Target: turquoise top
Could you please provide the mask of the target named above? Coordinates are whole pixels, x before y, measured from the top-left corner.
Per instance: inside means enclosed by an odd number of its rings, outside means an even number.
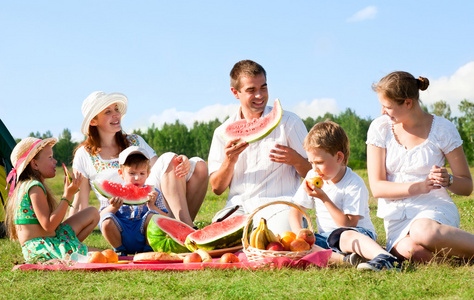
[[[16,216],[14,222],[14,223],[18,225],[23,224],[39,224],[39,222],[34,211],[29,194],[29,191],[32,187],[37,185],[41,187],[46,195],[46,191],[42,183],[36,180],[31,180],[22,182],[20,187],[18,191],[17,198]]]

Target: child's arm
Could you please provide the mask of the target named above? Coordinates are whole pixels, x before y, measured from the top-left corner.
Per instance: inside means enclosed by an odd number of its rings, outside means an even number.
[[[64,191],[61,200],[55,209],[51,212],[48,205],[47,197],[42,188],[38,186],[35,186],[30,189],[29,193],[33,208],[40,224],[46,232],[54,232],[59,225],[63,220],[74,195],[77,191],[81,183],[83,178],[81,173],[71,174],[72,178],[72,182],[69,182],[67,178],[65,178]]]
[[[289,214],[289,223],[291,228],[293,232],[297,233],[298,232],[302,229],[301,222],[302,224],[302,218],[303,216],[301,212],[295,208],[293,207],[291,207]]]
[[[337,226],[342,227],[356,227],[358,223],[359,219],[359,215],[352,215],[346,214],[335,205],[327,195],[324,191],[314,186],[314,190],[310,189],[307,185],[303,185],[305,190],[309,196],[317,198],[321,200],[330,214]]]
[[[123,204],[123,199],[119,197],[114,197],[109,199],[109,205],[103,209],[100,213],[101,216],[105,214],[106,213],[113,213],[115,214],[120,208]]]
[[[167,215],[167,214],[157,207],[155,203],[159,193],[156,189],[148,194],[148,199],[147,206],[149,210],[153,210],[158,212],[162,215]]]

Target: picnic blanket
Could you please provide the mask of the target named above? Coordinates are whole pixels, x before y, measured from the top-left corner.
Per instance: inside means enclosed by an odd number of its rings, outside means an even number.
[[[267,268],[271,269],[284,267],[305,269],[310,266],[327,267],[329,258],[331,254],[332,250],[325,250],[309,254],[298,260],[294,261],[286,257],[268,258],[254,262],[249,262],[244,252],[235,253],[240,258],[240,263],[219,263],[219,258],[214,258],[212,263],[189,263],[185,264],[181,262],[167,262],[163,261],[155,262],[133,262],[133,256],[123,256],[118,259],[124,263],[80,263],[68,260],[52,260],[42,264],[25,264],[13,266],[13,270],[40,270],[63,271],[79,270],[98,271],[123,270],[175,270],[179,271],[192,270],[202,270],[207,268],[218,269],[263,269]]]

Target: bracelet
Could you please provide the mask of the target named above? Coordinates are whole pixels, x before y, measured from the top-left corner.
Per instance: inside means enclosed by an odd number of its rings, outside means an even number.
[[[67,199],[63,197],[60,199],[62,201],[63,200],[67,202],[69,207],[74,208],[70,201]]]

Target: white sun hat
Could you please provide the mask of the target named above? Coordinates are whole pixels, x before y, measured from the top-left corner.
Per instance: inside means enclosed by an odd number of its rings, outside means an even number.
[[[122,165],[123,165],[128,157],[133,154],[141,154],[147,158],[148,159],[150,159],[149,155],[146,150],[137,146],[131,146],[123,150],[119,155],[119,164]]]
[[[107,107],[115,103],[116,103],[120,112],[123,118],[127,110],[128,99],[124,94],[120,93],[110,93],[108,94],[102,91],[95,91],[88,96],[84,101],[81,108],[84,119],[81,128],[81,132],[85,135],[89,135],[89,127],[91,120]]]

